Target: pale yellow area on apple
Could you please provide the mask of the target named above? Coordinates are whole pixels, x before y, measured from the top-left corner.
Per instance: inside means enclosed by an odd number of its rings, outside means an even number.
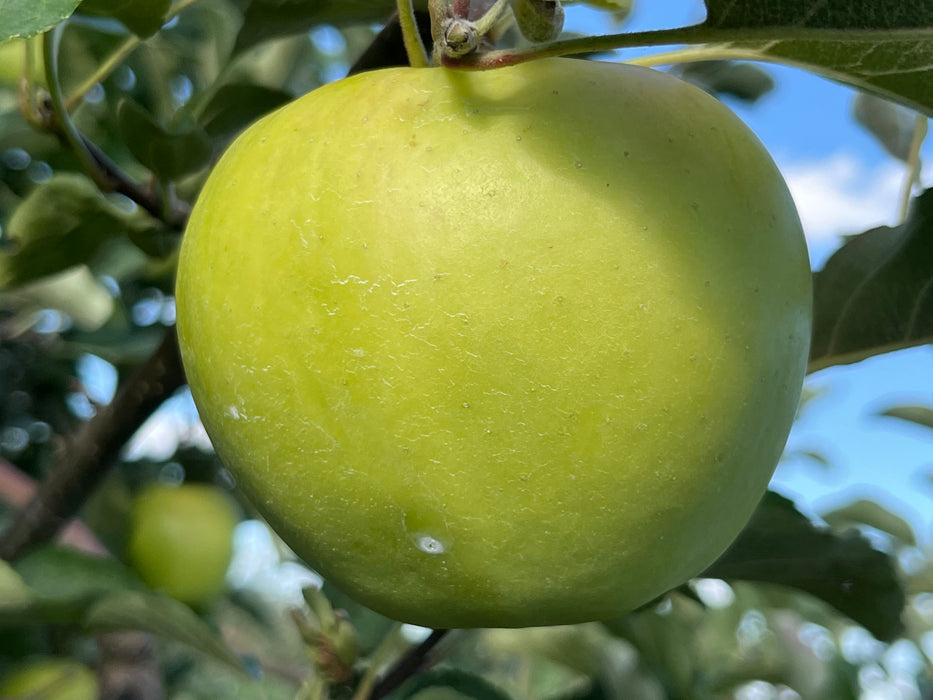
[[[764,491],[784,445],[799,397],[810,337],[810,275],[803,235],[790,195],[769,156],[748,129],[718,101],[677,79],[646,69],[558,58],[482,73],[402,68],[366,74],[323,87],[255,124],[224,156],[199,198],[183,244],[177,289],[180,342],[194,397],[219,454],[282,537],[313,567],[358,600],[393,618],[432,627],[531,626],[610,618],[635,608],[705,569],[743,527]]]

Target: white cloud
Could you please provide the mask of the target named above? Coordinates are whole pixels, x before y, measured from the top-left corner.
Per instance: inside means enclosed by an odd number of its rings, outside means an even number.
[[[900,199],[906,173],[906,167],[892,160],[876,166],[870,166],[851,153],[837,153],[821,161],[788,161],[779,164],[796,203],[811,249],[811,256],[818,266],[841,242],[841,237],[862,232],[880,225],[896,225]]]

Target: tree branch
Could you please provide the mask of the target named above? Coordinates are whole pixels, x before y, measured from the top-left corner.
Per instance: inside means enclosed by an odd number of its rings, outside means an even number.
[[[131,374],[109,405],[102,407],[96,415],[68,439],[58,462],[42,481],[34,497],[0,537],[0,558],[10,560],[20,556],[35,546],[53,537],[78,510],[105,474],[122,447],[148,416],[185,381],[174,329],[169,329],[156,351]]]
[[[422,669],[427,662],[429,654],[446,635],[450,631],[442,629],[432,631],[428,638],[418,645],[410,649],[375,686],[370,696],[370,700],[377,700],[386,696],[396,689],[410,677]]]

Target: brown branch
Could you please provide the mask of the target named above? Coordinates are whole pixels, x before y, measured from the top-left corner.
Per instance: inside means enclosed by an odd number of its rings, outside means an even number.
[[[370,696],[370,700],[377,700],[388,695],[413,675],[422,669],[426,664],[430,653],[450,630],[439,629],[434,631],[420,644],[411,648],[375,686]]]
[[[35,546],[53,537],[79,509],[105,474],[123,446],[148,416],[185,381],[174,329],[168,329],[160,345],[144,363],[137,367],[119,390],[111,403],[99,409],[98,413],[67,440],[58,462],[42,481],[34,497],[0,536],[0,558],[10,560],[20,556]]]

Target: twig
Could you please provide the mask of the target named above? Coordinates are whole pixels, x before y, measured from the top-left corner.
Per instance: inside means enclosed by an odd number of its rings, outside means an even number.
[[[411,648],[375,686],[370,696],[371,700],[377,700],[386,696],[397,688],[426,664],[429,654],[445,636],[450,631],[442,629],[433,631],[421,644]]]
[[[185,381],[174,329],[169,329],[155,352],[131,374],[109,405],[104,407],[67,441],[59,461],[41,482],[35,496],[0,537],[0,558],[10,560],[20,556],[38,544],[51,538],[78,510],[105,474],[122,447],[147,417]]]

